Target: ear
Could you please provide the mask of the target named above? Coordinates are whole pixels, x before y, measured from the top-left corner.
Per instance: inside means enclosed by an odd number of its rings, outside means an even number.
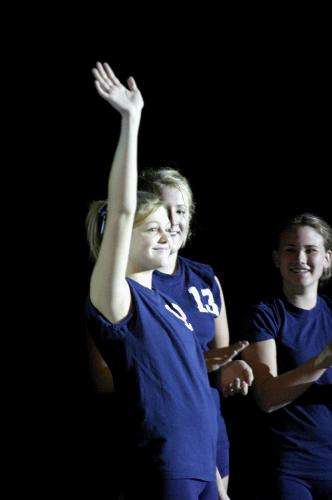
[[[280,267],[280,264],[278,252],[275,250],[273,250],[272,255],[273,261],[275,266],[278,268]]]
[[[324,268],[329,268],[331,266],[332,258],[332,250],[328,250],[325,254],[324,263]]]

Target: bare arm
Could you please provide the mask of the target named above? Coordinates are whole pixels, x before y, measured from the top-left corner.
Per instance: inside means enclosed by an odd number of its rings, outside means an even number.
[[[113,377],[111,371],[103,358],[100,353],[94,341],[88,333],[87,336],[87,345],[89,366],[91,378],[94,385],[96,389],[99,393],[110,393],[114,392]]]
[[[254,386],[255,396],[260,407],[266,412],[271,412],[283,407],[295,400],[300,396],[324,373],[326,369],[332,366],[332,342],[329,343],[321,353],[315,356],[296,368],[278,376],[276,344],[272,338],[271,340],[261,341],[251,345],[243,352],[242,357],[252,366],[255,377]]]
[[[219,471],[217,467],[216,472],[216,482],[217,486],[218,500],[230,500],[229,495],[228,497],[227,491],[225,487]]]
[[[225,302],[222,289],[219,281],[216,276],[215,279],[219,287],[222,304],[220,315],[215,320],[215,335],[213,340],[210,344],[210,350],[205,354],[208,370],[213,371],[222,368],[220,376],[218,378],[218,386],[222,391],[224,396],[233,395],[239,393],[244,395],[248,393],[248,387],[252,384],[253,378],[253,374],[250,366],[245,361],[239,360],[232,361],[237,355],[250,344],[245,341],[240,341],[229,346],[229,337],[230,339],[227,317]]]
[[[222,306],[219,316],[215,320],[215,334],[212,347],[216,348],[225,347],[229,346],[230,337],[225,302],[222,289],[219,280],[215,275],[215,279],[218,285],[220,293]]]
[[[129,287],[125,279],[132,231],[136,207],[137,177],[137,139],[143,100],[133,78],[128,78],[128,88],[123,86],[114,74],[109,65],[97,63],[93,71],[95,79],[95,84],[98,94],[121,114],[121,129],[118,143],[111,169],[108,186],[108,212],[100,252],[92,274],[90,285],[90,296],[94,305],[113,323],[120,321],[128,313],[130,306],[130,292]]]

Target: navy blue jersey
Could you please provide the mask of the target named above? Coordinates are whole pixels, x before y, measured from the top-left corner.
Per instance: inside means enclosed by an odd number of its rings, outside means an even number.
[[[268,420],[277,449],[275,456],[277,469],[290,475],[323,480],[332,479],[332,368],[328,368],[322,376],[301,396],[286,406],[268,415]],[[252,342],[274,339],[276,343],[277,351],[278,374],[284,373],[295,368],[322,351],[328,342],[332,341],[332,302],[326,297],[318,296],[316,307],[310,310],[303,310],[292,305],[283,297],[279,297],[268,303],[261,303],[255,307],[250,322],[248,340]]]
[[[167,294],[173,298],[181,307],[190,319],[203,351],[208,350],[208,344],[213,340],[215,333],[215,318],[219,316],[222,305],[221,302],[220,290],[215,278],[213,270],[209,265],[196,262],[179,256],[177,261],[178,268],[175,274],[171,275],[163,273],[159,271],[154,271],[153,276],[152,284],[154,288]]]
[[[196,335],[203,351],[207,351],[209,343],[214,339],[215,333],[215,320],[219,315],[222,307],[220,290],[213,269],[209,265],[196,262],[186,258],[179,256],[177,262],[178,265],[176,273],[172,275],[167,274],[154,270],[152,284],[154,288],[171,296],[175,301],[184,311],[193,326]],[[229,442],[225,422],[221,412],[219,391],[211,387],[213,397],[218,410],[218,445],[217,464],[222,477],[228,475],[229,447]]]
[[[169,478],[193,478],[211,481],[215,481],[216,465],[217,414],[212,398],[203,354],[192,326],[174,300],[163,294],[147,288],[128,278],[133,302],[133,310],[126,318],[116,324],[111,324],[87,299],[87,323],[88,329],[113,374],[115,391],[118,395],[124,415],[136,466],[145,463],[154,470]]]

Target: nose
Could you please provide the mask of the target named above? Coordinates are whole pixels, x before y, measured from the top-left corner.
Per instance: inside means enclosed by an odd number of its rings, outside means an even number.
[[[298,250],[295,255],[295,260],[299,263],[306,263],[307,259],[306,253],[305,250]]]
[[[163,230],[161,230],[160,235],[159,242],[164,243],[169,243],[170,241],[170,235],[169,231]]]
[[[176,210],[169,209],[168,212],[168,216],[172,226],[177,226],[179,223],[179,215]]]

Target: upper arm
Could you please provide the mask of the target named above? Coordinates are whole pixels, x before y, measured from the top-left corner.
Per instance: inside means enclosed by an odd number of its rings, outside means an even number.
[[[94,341],[88,333],[87,336],[87,343],[88,357],[91,377],[96,388],[100,393],[109,393],[114,391],[113,380],[112,373],[101,354]]]
[[[278,375],[276,349],[276,344],[274,339],[267,339],[269,340],[259,341],[249,345],[241,354],[243,359],[251,366],[254,374],[254,386],[255,394],[259,402],[262,398],[265,383]]]
[[[222,289],[219,281],[217,277],[215,276],[216,281],[220,292],[221,302],[221,309],[219,315],[215,320],[215,333],[214,338],[210,346],[212,348],[216,348],[225,347],[229,345],[229,332],[227,316],[225,303]]]
[[[117,322],[124,318],[129,312],[131,300],[131,295],[129,286],[126,280],[126,274],[133,223],[133,214],[120,214],[112,213],[108,215],[100,251],[91,277],[90,286],[90,297],[93,304],[103,315],[113,323]]]

